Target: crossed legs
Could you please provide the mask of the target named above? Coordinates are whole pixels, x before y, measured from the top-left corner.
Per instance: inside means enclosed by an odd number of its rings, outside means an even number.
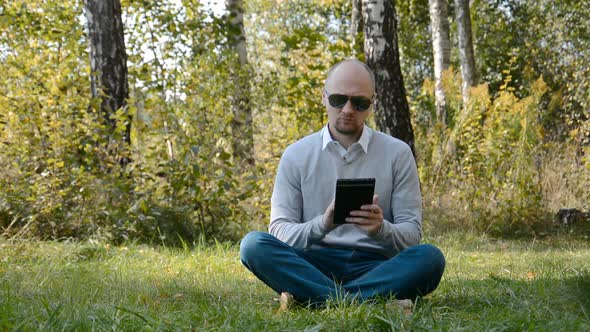
[[[278,293],[289,292],[300,302],[323,303],[329,298],[335,298],[345,294],[356,297],[362,301],[380,296],[393,296],[398,299],[411,299],[428,294],[438,286],[444,270],[445,262],[444,257],[440,250],[434,246],[427,244],[412,246],[392,258],[388,258],[379,254],[364,251],[332,248],[326,248],[315,250],[303,250],[295,249],[271,235],[263,232],[251,232],[245,236],[241,243],[240,252],[242,263],[261,280]]]

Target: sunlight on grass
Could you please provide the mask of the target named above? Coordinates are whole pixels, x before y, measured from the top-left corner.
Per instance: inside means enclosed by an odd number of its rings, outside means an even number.
[[[240,263],[237,246],[222,244],[185,249],[157,248],[133,244],[117,247],[102,243],[11,242],[0,239],[0,329],[133,330],[306,330],[310,331],[375,330],[588,330],[590,307],[590,245],[566,239],[537,241],[497,240],[465,235],[447,235],[427,240],[443,249],[447,259],[447,270],[438,291],[415,304],[413,316],[406,317],[383,301],[362,304],[331,301],[322,310],[301,307],[282,314],[276,314],[278,304],[272,300],[276,295],[248,272]]]

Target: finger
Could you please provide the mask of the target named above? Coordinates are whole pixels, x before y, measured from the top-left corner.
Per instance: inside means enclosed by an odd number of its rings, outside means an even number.
[[[378,205],[379,198],[377,194],[376,193],[373,197],[373,203],[374,205]]]
[[[368,218],[372,216],[374,214],[372,210],[355,210],[350,212],[350,216],[357,217],[363,217]]]
[[[355,217],[349,217],[345,219],[347,223],[350,223],[358,225],[371,225],[375,222],[373,220],[365,218]]]
[[[326,212],[327,213],[332,215],[333,214],[335,209],[334,205],[334,201],[332,201],[330,205],[327,207]]]
[[[358,211],[360,210],[351,211],[350,214],[351,217],[363,217],[369,219],[378,220],[383,218],[381,212],[376,210],[377,209],[374,209],[370,210],[366,210]]]
[[[355,217],[349,217],[345,219],[346,222],[353,223],[361,225],[372,225],[377,224],[379,223],[381,219],[377,218],[373,218]]]
[[[378,214],[382,212],[380,207],[378,206],[380,205],[373,204],[371,205],[365,205],[361,206],[361,210],[365,211],[369,211],[375,214]]]

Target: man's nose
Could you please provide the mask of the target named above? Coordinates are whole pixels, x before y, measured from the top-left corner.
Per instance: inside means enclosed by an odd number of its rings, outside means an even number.
[[[351,101],[350,98],[349,99],[343,107],[342,110],[342,112],[349,113],[354,113],[355,111],[354,106],[353,106]]]

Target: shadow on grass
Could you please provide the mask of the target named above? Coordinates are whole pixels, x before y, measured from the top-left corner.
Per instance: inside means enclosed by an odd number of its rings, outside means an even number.
[[[507,315],[525,315],[549,318],[563,316],[577,317],[588,322],[590,310],[590,272],[586,271],[578,275],[561,279],[549,278],[531,278],[531,280],[520,280],[492,275],[483,280],[465,279],[459,279],[446,285],[446,289],[435,297],[425,300],[425,305],[446,309],[453,312],[462,313],[476,317],[485,317],[495,312],[498,316]]]

